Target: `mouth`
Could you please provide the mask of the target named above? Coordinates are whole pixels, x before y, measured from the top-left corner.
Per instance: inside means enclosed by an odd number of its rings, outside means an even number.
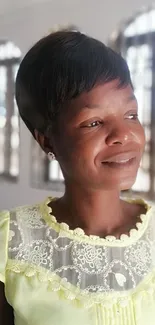
[[[123,153],[120,153],[116,155],[104,160],[102,163],[105,166],[113,167],[117,168],[130,167],[136,161],[137,153],[135,152],[127,152]]]
[[[102,162],[103,165],[113,168],[118,168],[129,167],[133,165],[134,162],[135,164],[136,158],[137,157],[133,157],[133,158],[118,160],[120,161],[108,161]]]

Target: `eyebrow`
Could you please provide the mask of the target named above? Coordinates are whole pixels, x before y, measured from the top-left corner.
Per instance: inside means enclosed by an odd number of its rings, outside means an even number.
[[[101,105],[97,104],[91,105],[93,104],[88,104],[84,106],[87,108],[92,109],[97,108],[101,108]]]

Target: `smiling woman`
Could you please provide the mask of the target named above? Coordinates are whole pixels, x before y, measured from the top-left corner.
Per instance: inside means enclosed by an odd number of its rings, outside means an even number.
[[[131,187],[135,179],[138,168],[144,147],[144,133],[137,117],[137,103],[133,96],[132,86],[128,86],[118,89],[118,81],[113,81],[105,84],[94,87],[91,91],[84,93],[73,99],[67,104],[67,108],[61,114],[58,127],[61,131],[56,133],[54,140],[54,152],[61,166],[66,182],[70,182],[71,177],[83,187],[85,182],[89,183],[90,188],[101,186],[108,190],[112,187],[114,181],[114,187],[118,186],[119,190],[123,190]],[[116,165],[111,165],[109,170],[109,165],[102,163],[112,157],[113,158],[119,154],[126,155],[127,151],[130,158],[136,158],[133,162],[132,168],[128,169],[121,168],[116,174]],[[60,142],[60,135],[63,136]],[[65,147],[65,151],[62,155]]]
[[[56,159],[60,164],[64,179],[65,191],[61,198],[47,198],[42,202],[31,206],[15,208],[15,210],[2,212],[0,219],[0,239],[2,246],[0,253],[0,279],[5,285],[6,299],[13,309],[15,317],[15,324],[26,325],[68,325],[74,323],[74,325],[101,325],[114,324],[147,325],[149,316],[149,325],[154,325],[155,311],[154,294],[155,290],[154,253],[155,232],[154,209],[141,199],[128,201],[120,199],[120,191],[128,189],[134,184],[145,144],[144,132],[138,118],[138,109],[127,65],[123,58],[97,40],[75,31],[59,31],[46,37],[33,46],[21,63],[16,80],[16,97],[20,115],[37,142],[50,159]],[[5,302],[4,293],[0,292]]]

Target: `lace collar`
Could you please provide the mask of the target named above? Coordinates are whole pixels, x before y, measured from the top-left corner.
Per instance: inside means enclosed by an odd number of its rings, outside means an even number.
[[[57,232],[61,233],[61,236],[67,237],[78,241],[96,245],[115,246],[126,246],[133,243],[134,242],[141,238],[148,226],[151,215],[152,216],[154,208],[149,205],[142,199],[126,199],[127,202],[132,203],[144,205],[146,209],[146,214],[141,214],[139,217],[139,222],[137,222],[135,226],[136,228],[131,229],[129,233],[129,235],[123,234],[122,234],[119,239],[114,236],[107,236],[104,238],[94,235],[86,235],[83,229],[79,228],[77,228],[73,230],[70,229],[69,225],[63,222],[59,223],[56,219],[54,215],[52,215],[52,209],[49,205],[51,201],[56,199],[57,198],[48,197],[40,206],[42,216],[48,226],[55,230]]]

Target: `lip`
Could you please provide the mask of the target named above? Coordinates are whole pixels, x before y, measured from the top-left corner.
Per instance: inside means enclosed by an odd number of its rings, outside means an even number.
[[[104,165],[104,166],[112,169],[122,170],[126,169],[125,170],[130,168],[131,169],[133,170],[133,166],[135,166],[136,160],[136,158],[132,158],[128,160],[127,161],[118,163],[119,162],[105,162],[101,164]]]
[[[120,153],[112,156],[108,158],[101,162],[104,163],[115,163],[122,164],[127,162],[134,158],[136,158],[137,154],[137,152],[123,152],[125,153]]]

